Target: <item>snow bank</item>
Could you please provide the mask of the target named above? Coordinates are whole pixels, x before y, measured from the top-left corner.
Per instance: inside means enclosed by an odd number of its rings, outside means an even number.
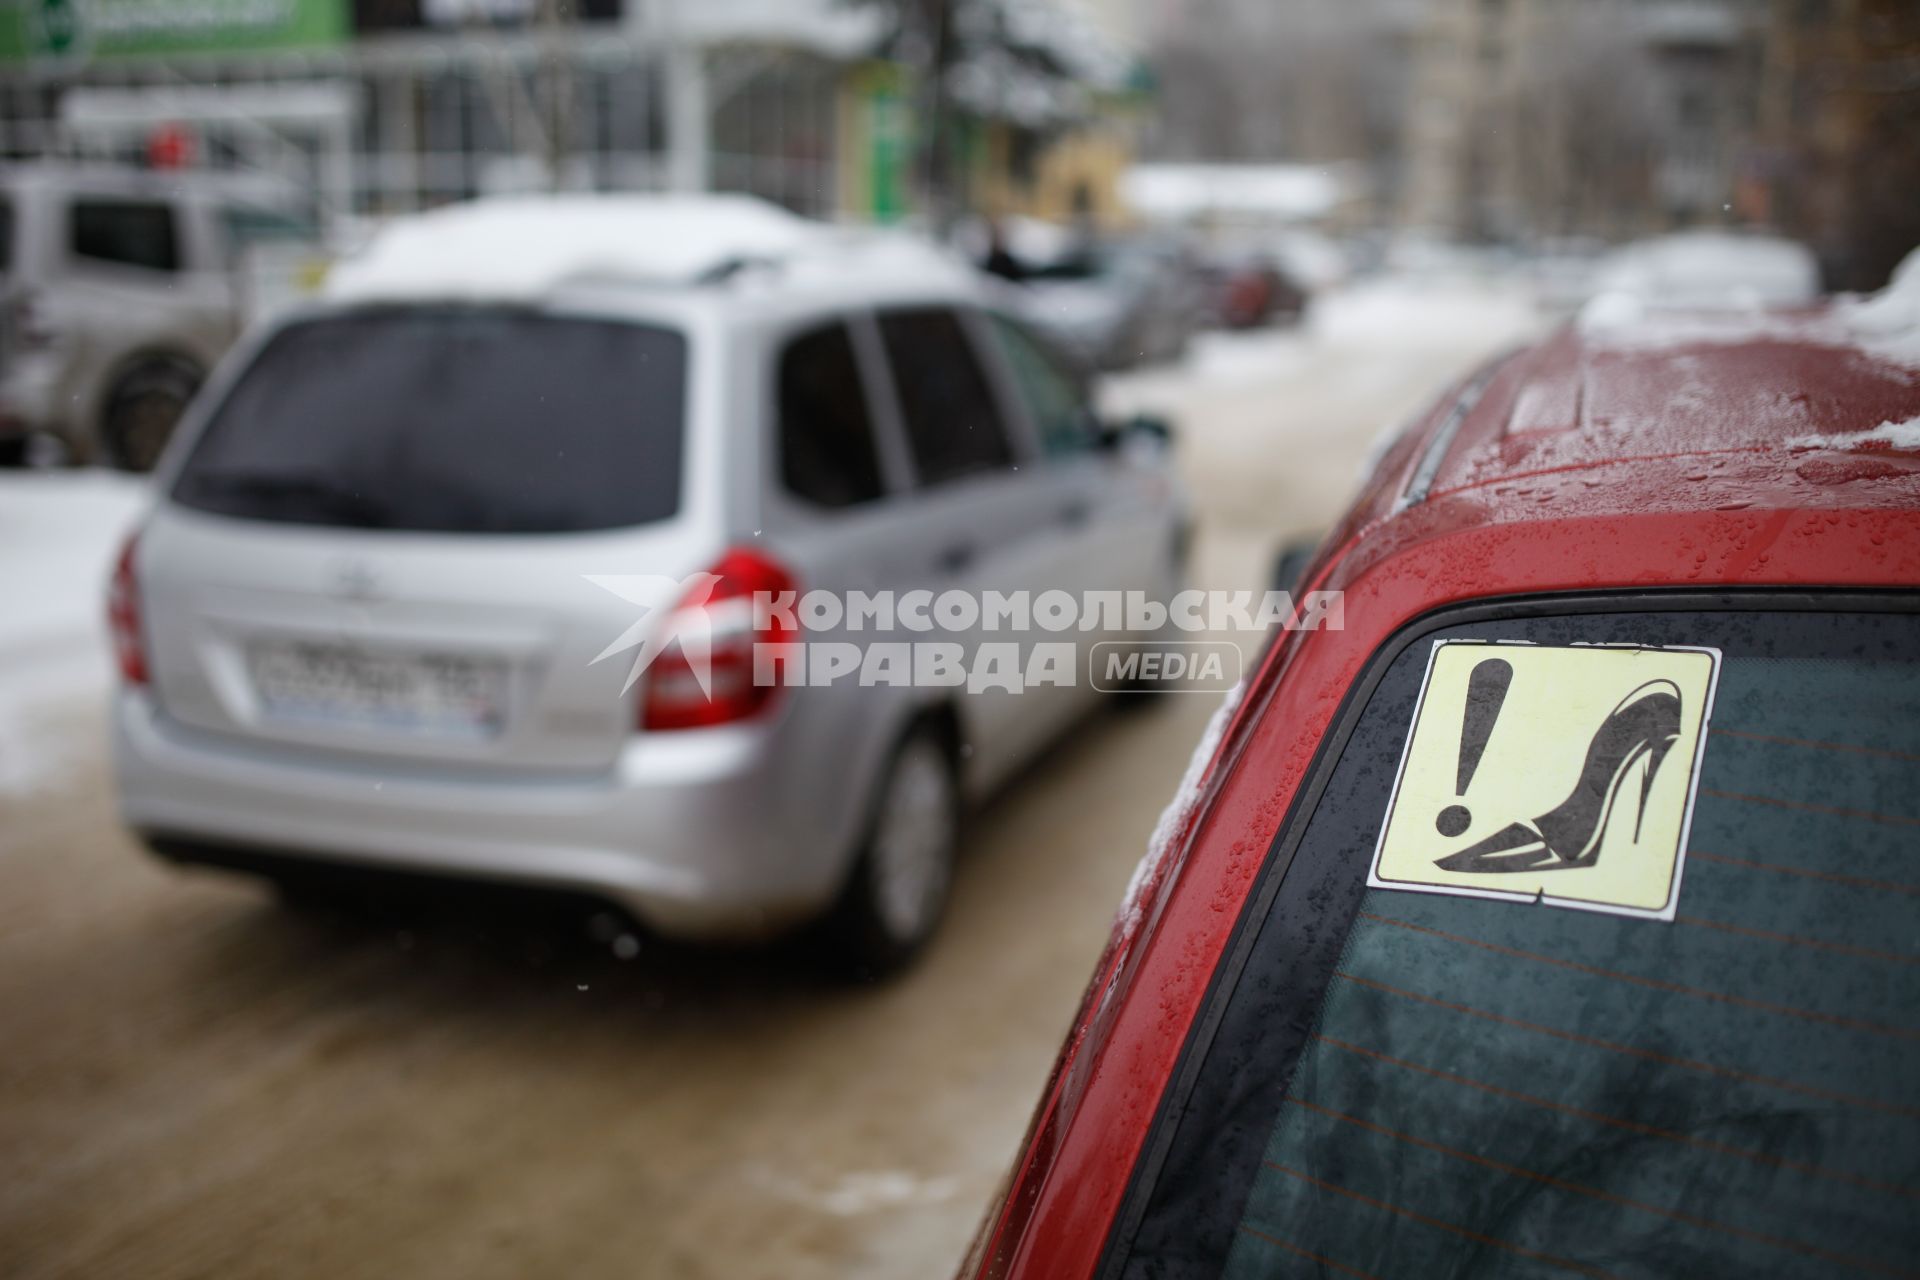
[[[1192,164],[1135,164],[1120,176],[1120,195],[1130,209],[1144,217],[1169,222],[1182,222],[1207,216],[1251,215],[1277,222],[1309,222],[1326,217],[1354,195],[1360,183],[1353,166],[1340,165],[1196,163]]]
[[[108,472],[42,473],[0,473],[0,654],[93,637],[104,639],[104,595],[112,560],[122,538],[144,505],[148,487],[142,480]]]
[[[1693,231],[1627,245],[1611,254],[1601,265],[1595,284],[1601,293],[1625,293],[1674,306],[1744,306],[1809,304],[1819,297],[1818,266],[1810,251],[1794,240],[1714,231]]]
[[[1540,323],[1529,295],[1522,289],[1485,284],[1440,282],[1385,276],[1317,295],[1307,313],[1307,325],[1314,339],[1326,344],[1391,345],[1402,348],[1459,346],[1465,336],[1474,342],[1515,340],[1537,332]]]
[[[145,505],[147,489],[143,481],[113,473],[0,474],[0,796],[38,790],[57,780],[87,749],[72,706],[104,690],[112,667],[104,619],[104,592],[119,543]]]
[[[1615,350],[1654,351],[1690,345],[1734,345],[1757,341],[1779,341],[1854,349],[1904,369],[1920,371],[1920,250],[1903,261],[1886,288],[1873,295],[1840,295],[1824,309],[1779,311],[1758,307],[1719,310],[1673,309],[1629,292],[1604,293],[1594,298],[1581,311],[1575,323],[1583,337],[1594,346]]]

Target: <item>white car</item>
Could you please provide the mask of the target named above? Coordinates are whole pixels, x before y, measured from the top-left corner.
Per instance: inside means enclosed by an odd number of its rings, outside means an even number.
[[[73,461],[101,460],[128,470],[150,470],[195,390],[241,332],[246,304],[245,254],[264,238],[279,241],[302,228],[282,210],[277,188],[227,175],[144,172],[93,166],[44,163],[0,168],[0,459],[22,461],[39,441]]]
[[[157,477],[157,504],[122,555],[111,608],[124,674],[114,716],[119,800],[126,822],[168,858],[260,872],[297,887],[320,869],[386,869],[588,891],[665,934],[751,936],[833,911],[848,954],[876,971],[905,961],[933,931],[947,894],[958,812],[1018,769],[1099,697],[1088,680],[1021,689],[839,682],[771,686],[752,671],[754,643],[863,641],[852,619],[787,621],[743,607],[750,592],[1138,591],[1163,599],[1179,579],[1185,523],[1163,440],[1100,425],[1081,383],[997,303],[991,284],[919,244],[839,232],[742,198],[575,197],[489,201],[403,220],[337,271],[327,299],[250,337],[194,404]],[[1063,637],[1084,648],[1128,635],[1077,628]],[[676,641],[710,635],[708,673]],[[952,635],[976,652],[984,632],[962,625]]]

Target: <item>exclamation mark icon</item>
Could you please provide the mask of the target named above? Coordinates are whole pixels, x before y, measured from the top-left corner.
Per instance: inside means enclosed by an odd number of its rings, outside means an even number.
[[[1463,796],[1471,783],[1507,694],[1513,674],[1511,665],[1505,659],[1492,658],[1476,663],[1469,675],[1467,696],[1456,775],[1456,796]],[[1464,804],[1453,804],[1442,810],[1436,817],[1436,828],[1442,836],[1454,837],[1464,833],[1472,823],[1472,814]]]

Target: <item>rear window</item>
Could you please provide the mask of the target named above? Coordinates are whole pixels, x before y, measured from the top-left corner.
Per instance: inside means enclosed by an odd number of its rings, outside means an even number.
[[[172,206],[161,202],[118,200],[75,199],[70,209],[70,242],[72,254],[81,259],[164,272],[177,271],[180,265],[176,222]]]
[[[411,309],[332,316],[294,324],[276,335],[249,366],[200,437],[173,491],[174,500],[193,509],[256,520],[400,530],[493,533],[575,532],[640,525],[668,518],[678,510],[684,433],[686,341],[678,332],[636,324],[490,309]]]
[[[1215,1031],[1189,1049],[1189,1069],[1156,1133],[1106,1274],[1167,1278],[1270,1275],[1689,1276],[1907,1274],[1920,1251],[1920,929],[1920,619],[1895,613],[1760,612],[1542,617],[1450,627],[1444,639],[1560,645],[1712,646],[1722,657],[1670,919],[1366,885],[1393,790],[1411,779],[1401,763],[1434,648],[1425,637],[1398,654],[1375,687],[1309,815],[1284,830],[1219,984]],[[1632,857],[1634,844],[1589,842],[1555,824],[1577,809],[1625,832],[1646,810],[1634,765],[1613,806],[1503,802],[1463,760],[1461,814],[1419,812],[1423,837],[1444,853],[1487,828],[1494,859],[1527,849],[1497,832],[1501,822],[1550,831],[1561,849]],[[1587,718],[1492,726],[1491,732],[1574,734],[1597,777],[1632,741],[1595,730]]]

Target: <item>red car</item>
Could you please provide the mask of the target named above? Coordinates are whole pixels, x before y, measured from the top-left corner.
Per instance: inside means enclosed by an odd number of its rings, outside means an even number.
[[[1920,1259],[1920,443],[1920,342],[1885,356],[1852,342],[1843,314],[1821,312],[1725,332],[1690,324],[1684,341],[1603,341],[1571,329],[1476,372],[1397,439],[1306,574],[1305,588],[1345,591],[1344,630],[1282,635],[1245,686],[1163,849],[1149,856],[1060,1055],[1001,1204],[989,1215],[964,1274],[1000,1278],[1915,1275]]]

